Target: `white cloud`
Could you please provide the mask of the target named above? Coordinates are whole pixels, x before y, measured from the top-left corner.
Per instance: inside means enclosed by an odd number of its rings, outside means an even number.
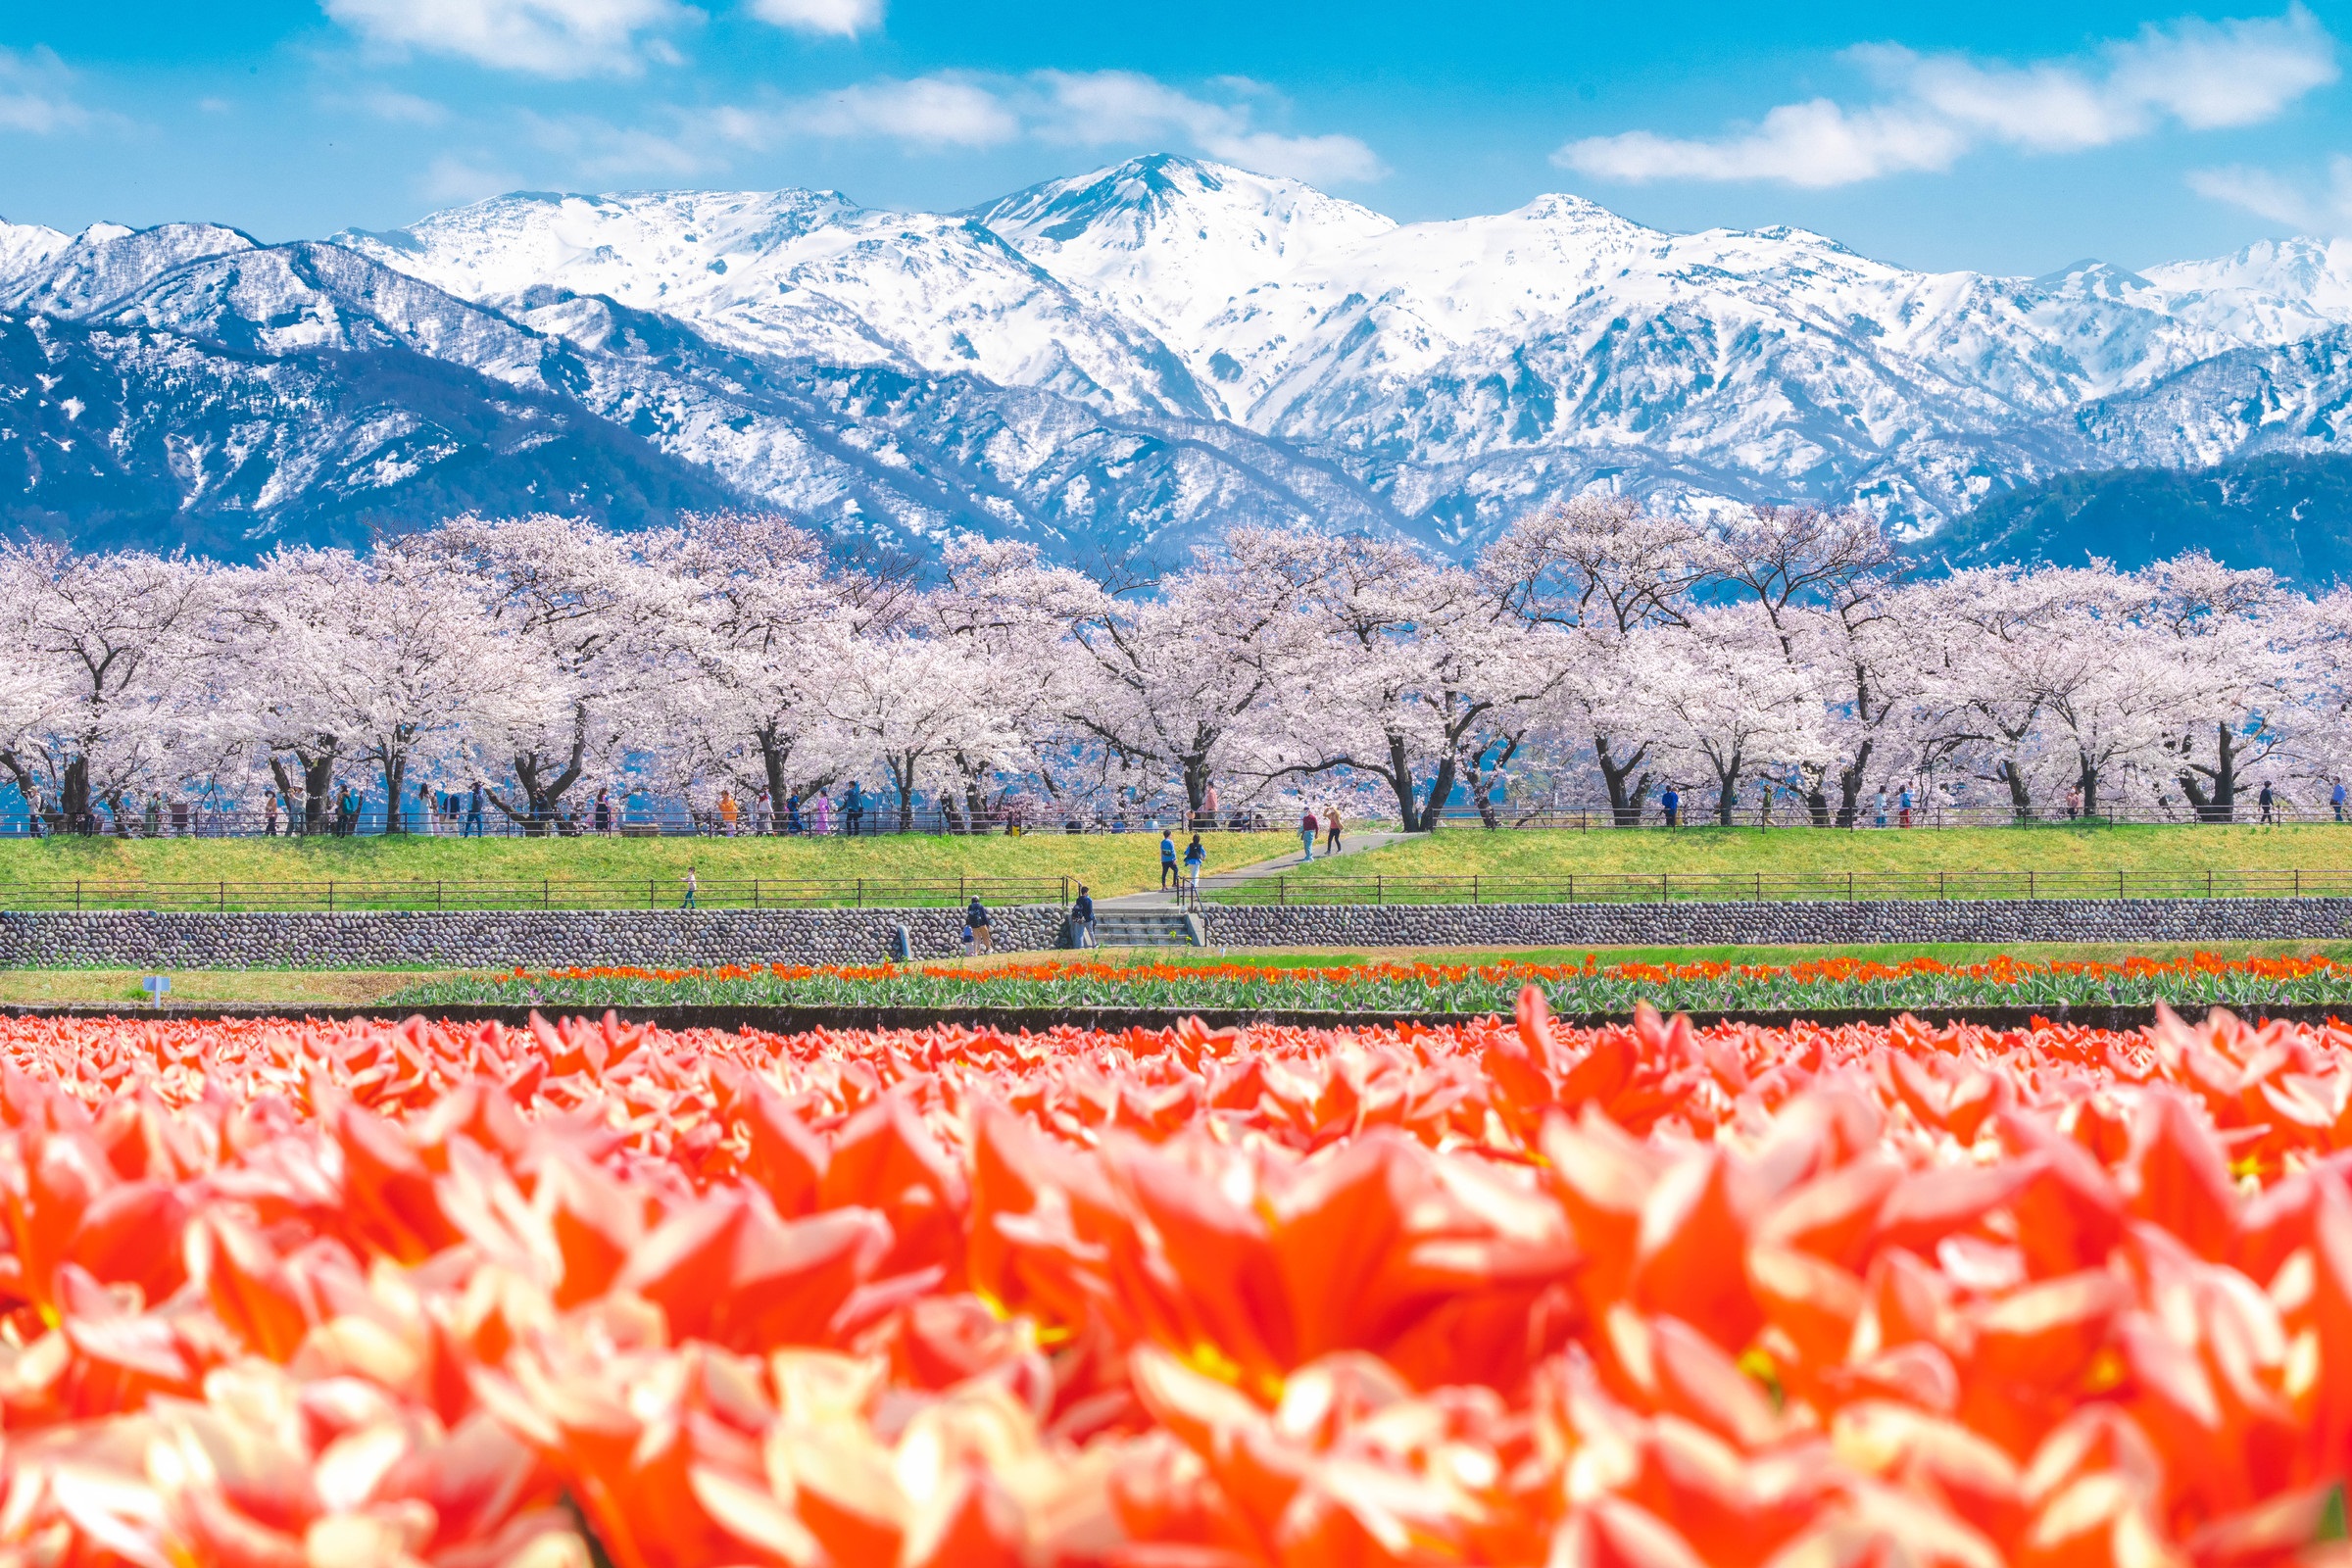
[[[1628,181],[1667,178],[1730,180],[1772,179],[1812,187],[1842,185],[1904,172],[1946,170],[1978,145],[1998,144],[2038,152],[2077,151],[2145,135],[2171,122],[2193,130],[2247,125],[2273,118],[2299,97],[2338,78],[2334,40],[2298,3],[2280,17],[2210,23],[2192,19],[2107,44],[2090,60],[1984,63],[1956,54],[1926,56],[1888,44],[1859,47],[1847,56],[1883,86],[1883,101],[1850,108],[1826,98],[1775,107],[1750,128],[1716,138],[1674,138],[1642,130],[1574,141],[1554,152],[1554,163],[1597,177]]]
[[[1064,146],[1177,145],[1259,171],[1316,181],[1366,182],[1387,172],[1367,144],[1345,134],[1292,135],[1258,126],[1260,110],[1284,107],[1268,88],[1242,78],[1222,78],[1210,84],[1221,96],[1199,96],[1136,72],[1040,72],[1021,77],[948,72],[909,79],[880,78],[832,93],[755,109],[726,109],[703,118],[710,130],[724,141],[761,148],[799,136],[892,139],[915,150],[994,147],[1024,139]]]
[[[0,46],[0,129],[44,135],[87,126],[93,117],[71,96],[71,74],[56,54],[43,46],[23,53]]]
[[[800,102],[783,115],[790,127],[810,134],[832,137],[882,137],[928,149],[947,147],[989,147],[1013,140],[1023,132],[1020,117],[980,81],[947,74],[901,80],[886,79],[860,84]]]
[[[884,0],[752,0],[751,11],[760,19],[787,29],[818,34],[851,37],[879,28],[883,21]]]
[[[2198,194],[2232,204],[2304,232],[2333,236],[2352,234],[2352,157],[2338,155],[2330,160],[2325,182],[2296,181],[2268,171],[2240,166],[2192,171],[2186,181]]]
[[[655,32],[689,21],[695,14],[673,0],[322,0],[328,16],[375,45],[397,51],[415,50],[459,56],[491,67],[562,77],[635,73],[648,58],[674,62],[676,55]]]

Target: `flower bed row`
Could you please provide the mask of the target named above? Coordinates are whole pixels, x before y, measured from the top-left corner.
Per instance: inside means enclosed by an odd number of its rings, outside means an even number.
[[[1562,1029],[1531,991],[1514,1018],[1379,1030],[671,1034],[613,1021],[476,1027],[0,1020],[0,1563],[571,1568],[707,1564],[1228,1568],[1454,1562],[1528,1565],[2254,1565],[2294,1560],[2339,1531],[2352,1408],[2352,1031],[2163,1018],[2153,1030],[1691,1026],[1643,1010],[1629,1027]]]
[[[1921,956],[1890,963],[1837,957],[1788,964],[1603,962],[1592,954],[1580,964],[1384,962],[1319,966],[1033,960],[981,969],[948,964],[684,968],[599,966],[431,981],[399,993],[397,1004],[420,1006],[493,1004],[593,1008],[677,1005],[1225,1009],[1476,1015],[1510,1009],[1521,987],[1538,985],[1562,1014],[1624,1014],[1642,1002],[1670,1011],[1942,1010],[1978,1006],[2219,1005],[2234,1007],[2352,1004],[2352,967],[2322,956],[2235,958],[2197,954],[2186,957],[2035,961],[2003,956],[1960,965]]]

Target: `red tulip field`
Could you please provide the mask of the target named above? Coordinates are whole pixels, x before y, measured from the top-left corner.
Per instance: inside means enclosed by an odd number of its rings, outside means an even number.
[[[2352,1417],[2352,1030],[2171,1018],[2142,1033],[1920,1025],[1699,1029],[1644,1011],[1623,1028],[1557,1028],[1532,991],[1514,1019],[1353,1031],[669,1033],[605,1021],[482,1025],[1,1020],[0,1565],[488,1568],[1126,1565],[1138,1568],[1477,1563],[1616,1568],[2261,1564],[2339,1553]]]

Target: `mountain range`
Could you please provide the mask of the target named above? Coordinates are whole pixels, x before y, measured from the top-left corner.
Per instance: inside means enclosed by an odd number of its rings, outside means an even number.
[[[2294,475],[2333,460],[2352,389],[2352,242],[2267,241],[2226,258],[2127,271],[2089,261],[2035,279],[1905,271],[1798,228],[1666,234],[1563,195],[1497,216],[1406,225],[1296,181],[1156,155],[947,215],[871,211],[830,191],[508,194],[399,228],[270,246],[218,224],[97,225],[76,235],[0,221],[0,522],[93,543],[168,543],[237,557],[287,539],[348,541],[455,511],[576,510],[619,524],[728,506],[779,509],[834,531],[914,549],[963,527],[1032,539],[1056,557],[1174,549],[1237,520],[1365,528],[1465,551],[1534,506],[1597,484],[1702,511],[1752,500],[1856,501],[1960,552],[2074,553],[2100,474],[2170,473],[2269,466],[2237,493],[2293,498]]]

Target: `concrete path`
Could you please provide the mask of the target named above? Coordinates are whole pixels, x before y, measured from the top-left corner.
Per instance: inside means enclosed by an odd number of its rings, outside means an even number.
[[[1203,889],[1229,886],[1295,871],[1302,865],[1302,857],[1293,854],[1236,868],[1202,875]],[[1097,909],[1174,909],[1182,906],[1182,894],[1176,890],[1155,890],[1096,900]],[[1404,840],[1409,835],[1396,831],[1348,831],[1344,834],[1342,850],[1337,858],[1349,858]],[[1318,863],[1328,858],[1319,843],[1314,858]]]

